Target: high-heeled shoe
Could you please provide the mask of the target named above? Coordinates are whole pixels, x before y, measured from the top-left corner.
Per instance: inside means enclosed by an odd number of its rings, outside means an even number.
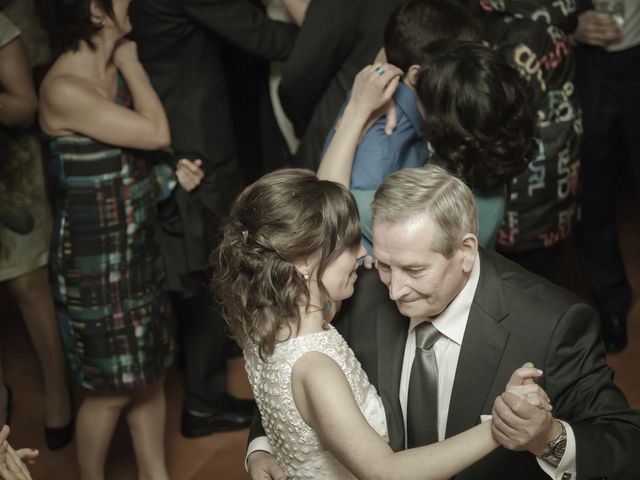
[[[70,388],[69,395],[69,407],[70,419],[68,423],[61,427],[47,427],[45,424],[44,432],[45,442],[50,450],[57,450],[69,444],[73,438],[74,432],[74,423],[73,419],[74,413],[74,408],[73,395]]]
[[[61,427],[51,428],[45,426],[44,430],[45,442],[50,450],[57,450],[69,444],[73,438],[74,430],[74,421],[70,419],[69,423]]]
[[[4,384],[4,386],[6,393],[6,402],[5,409],[4,424],[9,425],[10,425],[11,416],[12,412],[12,391],[10,387],[6,384]]]

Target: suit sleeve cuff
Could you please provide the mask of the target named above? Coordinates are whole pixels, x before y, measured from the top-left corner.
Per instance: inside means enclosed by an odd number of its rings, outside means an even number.
[[[251,454],[257,451],[264,451],[270,454],[273,454],[273,450],[271,445],[266,436],[262,436],[254,439],[250,442],[247,448],[247,452],[245,458],[245,468],[247,472],[249,472],[248,465],[248,459]]]
[[[574,433],[571,427],[567,422],[561,421],[566,430],[567,438],[567,442],[565,452],[559,465],[556,467],[538,457],[536,457],[538,463],[544,472],[551,478],[555,480],[572,480],[577,478],[576,461],[576,442]]]

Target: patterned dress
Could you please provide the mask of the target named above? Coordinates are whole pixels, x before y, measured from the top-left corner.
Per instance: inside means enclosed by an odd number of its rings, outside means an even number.
[[[363,415],[374,430],[384,439],[388,441],[386,418],[383,404],[375,389],[370,383],[360,364],[342,336],[331,326],[328,330],[300,336],[276,345],[274,352],[266,361],[261,361],[256,348],[247,347],[244,352],[247,372],[262,419],[262,423],[279,465],[284,469],[290,480],[354,480],[355,478],[333,455],[322,446],[316,433],[302,418],[295,404],[291,387],[291,373],[294,365],[305,353],[313,351],[322,353],[330,357],[340,366],[348,381],[357,404]]]
[[[159,379],[172,361],[172,341],[169,331],[169,306],[165,291],[163,267],[155,233],[157,186],[150,161],[140,152],[108,145],[78,134],[50,138],[52,171],[55,187],[55,216],[51,252],[52,287],[65,351],[76,383],[87,389],[99,391],[123,391],[140,388]],[[116,103],[131,107],[131,98],[124,82],[120,77]]]
[[[52,224],[51,213],[46,192],[39,136],[35,129],[11,128],[0,126],[0,206],[4,201],[11,208],[28,213],[33,219],[33,230],[25,235],[15,233],[0,223],[0,282],[14,279],[47,265]],[[4,14],[0,13],[0,50],[20,36],[20,32]]]

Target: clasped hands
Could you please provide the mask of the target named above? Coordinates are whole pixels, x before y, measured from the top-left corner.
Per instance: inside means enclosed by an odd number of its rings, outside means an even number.
[[[546,392],[534,381],[542,375],[542,371],[535,368],[532,363],[525,363],[522,367],[516,370],[512,375],[503,394],[496,398],[492,413],[492,432],[495,439],[507,449],[519,451],[527,450],[538,456],[544,453],[549,443],[561,434],[562,428],[560,422],[554,419],[551,413],[552,407]]]

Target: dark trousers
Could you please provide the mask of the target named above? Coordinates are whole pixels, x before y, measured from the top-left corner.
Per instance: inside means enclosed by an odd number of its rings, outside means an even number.
[[[583,120],[584,130],[581,169],[582,191],[582,220],[580,230],[580,238],[586,270],[596,303],[603,313],[627,315],[631,299],[631,292],[619,246],[614,209],[620,185],[619,174],[631,175],[637,189],[640,183],[640,45],[614,54],[597,47],[576,47],[577,76],[576,81],[583,109]]]
[[[188,298],[182,298],[176,295],[172,297],[174,308],[178,319],[182,353],[185,364],[184,378],[185,388],[184,408],[194,411],[205,412],[224,407],[223,399],[226,381],[226,361],[230,358],[241,356],[241,351],[237,344],[229,337],[224,319],[211,291],[203,286],[196,295]]]

